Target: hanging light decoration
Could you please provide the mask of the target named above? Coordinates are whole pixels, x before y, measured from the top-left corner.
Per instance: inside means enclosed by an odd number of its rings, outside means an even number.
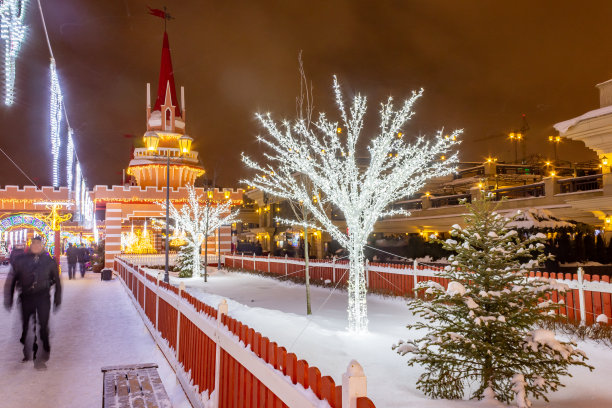
[[[21,45],[25,39],[26,33],[26,27],[24,24],[24,20],[27,3],[27,0],[3,0],[0,4],[0,38],[4,40],[5,84],[5,91],[4,102],[8,107],[14,103],[15,67],[15,61]]]
[[[81,210],[80,203],[80,197],[81,183],[82,175],[81,170],[80,163],[76,162],[75,187],[75,206],[76,204],[75,218],[77,221],[80,220],[80,214]]]
[[[52,168],[53,182],[53,187],[59,187],[59,154],[61,142],[60,139],[63,99],[56,70],[55,60],[51,58],[50,68],[51,80],[50,114],[50,132],[53,160]]]
[[[74,154],[73,132],[71,128],[69,128],[68,131],[67,159],[67,167],[66,171],[67,179],[67,184],[69,191],[72,191],[73,174]]]

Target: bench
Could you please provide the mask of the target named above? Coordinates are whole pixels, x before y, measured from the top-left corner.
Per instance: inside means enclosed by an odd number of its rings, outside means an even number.
[[[101,370],[103,374],[103,408],[171,408],[172,404],[158,374],[157,368],[157,364],[150,363],[142,364],[103,367]]]

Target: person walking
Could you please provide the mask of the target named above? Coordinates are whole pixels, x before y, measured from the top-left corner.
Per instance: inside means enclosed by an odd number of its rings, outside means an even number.
[[[86,263],[89,262],[90,257],[89,250],[87,247],[83,246],[83,247],[78,248],[78,260],[80,273],[82,278],[84,278],[86,270]]]
[[[66,251],[67,260],[68,264],[68,271],[69,279],[71,280],[75,278],[76,266],[78,260],[79,254],[79,249],[75,247],[71,242]]]
[[[61,303],[61,297],[62,293],[58,267],[56,262],[44,248],[41,237],[34,237],[32,241],[28,252],[16,258],[11,266],[4,288],[4,304],[6,309],[10,311],[13,304],[13,297],[16,287],[20,293],[19,298],[21,303],[22,321],[22,333],[20,341],[23,345],[23,362],[33,359],[37,368],[44,368],[50,354],[50,346],[48,328],[51,304],[50,288],[55,285],[54,298],[54,310],[57,311]],[[27,341],[27,336],[31,318],[34,318],[34,339],[32,347],[33,355],[31,356]],[[36,323],[38,323],[40,337],[42,344],[43,352],[36,360],[38,347],[36,332]]]

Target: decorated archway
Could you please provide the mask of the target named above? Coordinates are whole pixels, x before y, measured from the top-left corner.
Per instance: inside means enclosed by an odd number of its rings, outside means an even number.
[[[53,253],[54,245],[54,235],[49,225],[43,220],[36,215],[28,214],[12,214],[0,219],[0,238],[4,238],[6,232],[13,229],[24,228],[31,228],[39,232],[40,235],[44,238],[46,246],[50,253]]]

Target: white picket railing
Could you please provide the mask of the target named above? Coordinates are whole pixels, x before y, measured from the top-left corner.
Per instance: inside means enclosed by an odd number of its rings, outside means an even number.
[[[165,266],[165,254],[120,254],[121,258],[131,263],[146,266]],[[169,266],[176,266],[177,257],[177,253],[169,253]],[[207,258],[208,260],[208,264],[218,264],[218,255],[214,254],[209,254]],[[204,264],[204,257],[202,254],[201,259],[202,264]]]

